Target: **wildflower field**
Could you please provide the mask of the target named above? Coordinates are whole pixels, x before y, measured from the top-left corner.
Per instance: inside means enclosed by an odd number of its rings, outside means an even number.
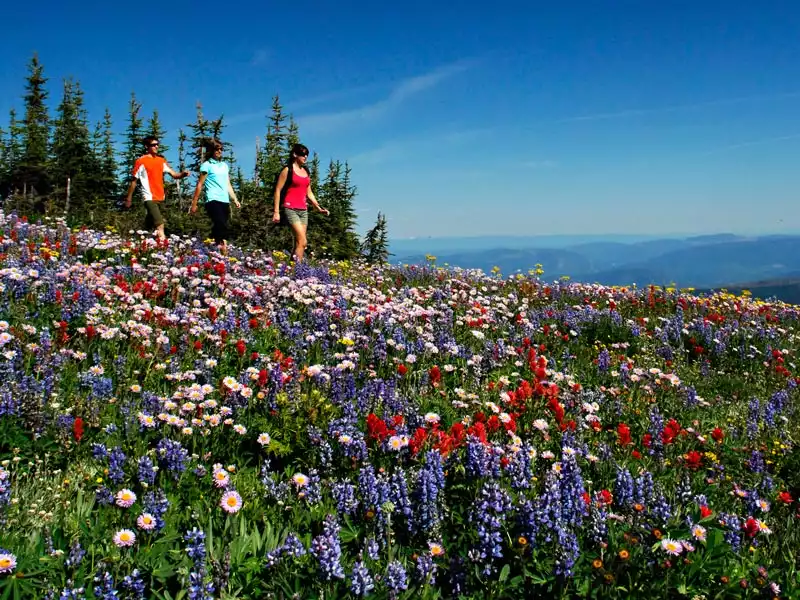
[[[800,494],[797,399],[800,308],[727,295],[697,297],[670,288],[626,289],[543,279],[540,273],[506,276],[424,265],[398,266],[315,262],[295,266],[280,255],[233,252],[225,258],[201,241],[174,237],[160,246],[150,236],[68,229],[61,223],[34,224],[0,214],[0,598],[155,598],[799,598]]]

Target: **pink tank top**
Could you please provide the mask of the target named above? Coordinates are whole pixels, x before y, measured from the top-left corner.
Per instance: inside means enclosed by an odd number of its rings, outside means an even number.
[[[307,205],[306,198],[308,189],[310,184],[310,178],[307,176],[299,176],[297,172],[293,172],[291,186],[286,190],[283,207],[299,210],[307,210]]]

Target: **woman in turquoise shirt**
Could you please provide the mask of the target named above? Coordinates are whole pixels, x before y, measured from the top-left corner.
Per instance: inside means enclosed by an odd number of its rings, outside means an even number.
[[[212,236],[223,255],[227,253],[227,240],[229,236],[230,204],[229,197],[238,209],[241,206],[231,185],[228,165],[221,160],[223,149],[222,143],[217,140],[210,140],[206,145],[206,161],[201,164],[199,177],[192,201],[190,212],[196,214],[198,201],[202,190],[205,209],[212,222]]]

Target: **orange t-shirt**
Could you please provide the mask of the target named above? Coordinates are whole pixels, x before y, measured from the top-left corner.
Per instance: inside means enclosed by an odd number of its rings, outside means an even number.
[[[163,180],[165,171],[168,167],[168,163],[164,157],[147,154],[137,159],[132,172],[133,177],[137,179],[141,187],[144,201],[152,201],[159,202],[163,201],[165,197]]]

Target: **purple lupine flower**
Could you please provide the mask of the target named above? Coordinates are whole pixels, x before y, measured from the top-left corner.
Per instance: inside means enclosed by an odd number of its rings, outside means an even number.
[[[746,432],[748,439],[753,440],[758,435],[759,423],[761,415],[761,407],[759,399],[754,397],[750,401],[748,405],[748,414],[746,428]]]
[[[283,547],[284,554],[294,557],[299,557],[306,554],[306,550],[304,545],[295,533],[290,533],[287,537]]]
[[[187,450],[177,441],[166,438],[164,438],[158,442],[157,449],[160,465],[173,475],[173,478],[177,481],[185,469],[189,454]]]
[[[348,480],[336,481],[331,487],[331,492],[336,503],[338,515],[354,515],[359,505],[356,495],[356,487]]]
[[[603,348],[598,356],[597,363],[597,368],[600,373],[605,373],[609,371],[611,364],[611,358],[610,354],[606,348]]]
[[[150,514],[154,517],[156,522],[155,529],[160,532],[165,526],[165,522],[164,518],[169,508],[169,502],[163,490],[159,489],[154,491],[150,491],[145,494],[143,498],[143,511]]]
[[[750,459],[747,463],[749,470],[754,473],[760,473],[764,472],[766,466],[764,461],[763,454],[759,451],[754,449],[751,453]]]
[[[423,553],[418,556],[416,563],[415,578],[418,583],[422,585],[434,585],[436,581],[437,566],[433,560],[431,553]]]
[[[496,570],[493,559],[503,557],[502,544],[503,540],[501,530],[506,518],[506,513],[511,507],[511,500],[503,488],[495,481],[483,483],[478,499],[469,520],[476,524],[479,542],[477,548],[479,558],[484,563],[483,574],[488,575]]]
[[[666,498],[663,494],[657,494],[649,512],[650,516],[662,525],[666,525],[672,515],[672,509]]]
[[[415,503],[415,512],[416,517],[415,526],[415,531],[427,531],[436,527],[441,519],[441,508],[439,504],[439,495],[444,490],[445,482],[441,456],[438,451],[432,450],[426,453],[426,462],[417,475],[417,481],[413,496]]]
[[[479,440],[473,436],[469,436],[466,445],[465,469],[467,477],[472,479],[486,477],[490,475],[489,462],[484,444]]]
[[[406,570],[400,562],[395,560],[390,562],[387,566],[385,577],[385,583],[389,592],[389,598],[396,598],[400,591],[406,590],[408,586]]]
[[[334,515],[327,515],[323,525],[323,533],[312,540],[310,552],[318,561],[320,570],[325,579],[329,581],[335,578],[344,580],[345,574],[341,564],[341,550],[339,538],[340,527]]]
[[[590,507],[589,519],[590,523],[590,528],[589,535],[593,542],[598,545],[606,542],[608,537],[608,531],[607,518],[608,514],[604,507],[596,502],[593,502]]]
[[[685,391],[686,395],[685,400],[685,407],[692,408],[698,405],[697,393],[694,387],[687,386]]]
[[[390,485],[390,500],[394,505],[397,511],[404,517],[410,531],[413,523],[413,512],[409,498],[405,474],[401,466],[392,473]]]
[[[145,600],[145,583],[138,569],[134,569],[129,575],[125,576],[121,583],[121,587],[128,592],[128,597],[132,600]]]
[[[511,484],[512,488],[517,490],[530,488],[533,475],[533,471],[531,463],[531,453],[532,447],[526,442],[518,451],[511,455],[507,470],[511,478]]]
[[[374,537],[369,537],[366,542],[365,547],[366,552],[368,557],[373,561],[377,561],[379,558],[379,546]]]
[[[155,484],[156,472],[153,463],[149,456],[143,455],[138,462],[138,477],[140,482],[144,484],[151,485]]]
[[[81,546],[80,542],[77,540],[70,546],[70,551],[64,565],[68,568],[78,568],[87,552]]]
[[[97,489],[95,493],[96,501],[103,506],[107,506],[113,504],[115,499],[113,492],[106,487],[102,486]]]
[[[663,458],[663,439],[664,421],[656,404],[653,406],[650,412],[650,424],[648,428],[648,432],[651,436],[651,441],[649,450],[649,454],[659,459]]]
[[[187,542],[186,549],[187,554],[193,563],[193,567],[189,575],[189,588],[187,597],[191,600],[213,600],[214,587],[212,582],[205,583],[206,571],[205,563],[206,558],[205,535],[203,531],[199,530],[195,527],[184,535],[184,540]]]
[[[559,484],[562,507],[562,518],[567,525],[578,527],[582,524],[583,518],[587,513],[587,508],[583,499],[585,488],[580,468],[577,463],[574,451],[570,453],[566,448],[563,455]]]
[[[353,594],[360,597],[366,597],[374,588],[374,581],[368,569],[361,560],[355,562],[351,574],[351,582],[350,589]]]
[[[573,573],[572,569],[580,554],[580,550],[577,537],[573,531],[559,527],[557,533],[557,543],[555,557],[555,566],[554,570],[557,575],[563,578],[571,577]]]
[[[734,552],[738,552],[740,550],[743,538],[742,533],[742,528],[743,520],[735,514],[721,513],[719,517],[720,522],[724,523],[724,527],[723,538],[731,547]]]
[[[94,579],[93,593],[95,597],[104,600],[116,600],[118,593],[114,586],[114,580],[112,576],[107,570],[102,573],[95,576]]]
[[[109,479],[119,485],[125,478],[124,467],[126,459],[126,455],[122,451],[120,447],[116,447],[111,450],[109,457]]]
[[[307,504],[312,505],[318,504],[321,500],[321,495],[320,478],[317,470],[312,468],[309,472],[308,482],[302,489],[301,493]]]
[[[634,493],[633,498],[636,503],[646,506],[652,502],[654,495],[654,485],[652,473],[648,471],[643,471],[635,481]]]

